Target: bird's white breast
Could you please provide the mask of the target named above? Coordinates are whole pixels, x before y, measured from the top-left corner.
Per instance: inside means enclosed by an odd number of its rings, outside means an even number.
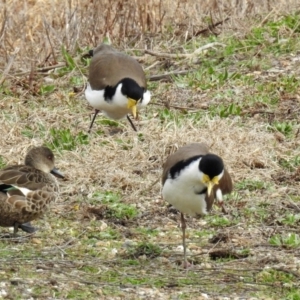
[[[100,110],[109,117],[113,119],[120,119],[126,116],[131,110],[127,108],[127,97],[121,93],[122,83],[117,86],[115,94],[112,99],[105,101],[104,95],[105,91],[103,90],[92,90],[90,84],[87,84],[87,87],[85,91],[85,96],[90,105],[96,109]]]
[[[105,101],[104,95],[105,91],[103,90],[93,90],[88,82],[85,92],[85,96],[90,105],[96,109],[101,110],[104,114],[113,119],[117,120],[123,118],[132,111],[127,106],[128,101],[127,97],[123,95],[121,91],[122,87],[122,83],[117,86],[115,94],[111,100]],[[142,103],[139,102],[138,106],[146,106],[149,102],[151,98],[151,95],[149,91],[144,92],[144,97]]]
[[[141,108],[142,107],[146,106],[150,101],[151,99],[151,94],[149,90],[148,90],[146,91],[145,91],[143,95],[143,99],[141,103],[140,104]]]
[[[201,181],[201,176],[200,172],[198,168],[199,160],[196,160],[180,172],[179,176],[174,179],[168,178],[165,182],[162,191],[163,198],[181,212],[193,216],[199,215],[203,215],[207,214],[207,205],[205,199],[205,193],[198,194],[205,189],[205,185]]]

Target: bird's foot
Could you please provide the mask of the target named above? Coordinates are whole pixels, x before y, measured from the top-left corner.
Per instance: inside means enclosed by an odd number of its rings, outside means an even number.
[[[223,201],[218,201],[217,203],[217,207],[218,205],[221,209],[222,213],[227,214],[227,212]]]
[[[20,223],[19,228],[20,228],[24,231],[28,233],[33,233],[37,231],[38,230],[37,228],[32,226],[30,222],[25,223],[21,224]]]
[[[184,269],[188,269],[192,267],[194,265],[192,264],[187,261],[183,261],[183,267]]]

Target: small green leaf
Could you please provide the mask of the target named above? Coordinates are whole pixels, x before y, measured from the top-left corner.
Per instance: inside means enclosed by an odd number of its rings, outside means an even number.
[[[109,45],[111,45],[111,41],[109,37],[110,36],[107,36],[103,38],[103,43]]]
[[[45,86],[41,86],[40,88],[40,92],[39,90],[40,95],[43,95],[48,94],[54,91],[55,89],[55,85],[47,85]]]
[[[62,48],[62,53],[67,65],[70,69],[71,70],[75,69],[76,67],[75,61],[73,59],[67,51],[63,45]]]

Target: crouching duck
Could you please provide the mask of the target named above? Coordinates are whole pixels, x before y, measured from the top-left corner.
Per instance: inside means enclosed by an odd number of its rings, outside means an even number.
[[[13,227],[15,237],[19,228],[26,232],[31,233],[36,231],[36,228],[31,225],[30,222],[42,216],[49,206],[50,203],[56,200],[59,194],[59,189],[57,181],[51,174],[59,178],[65,178],[55,167],[55,163],[54,155],[50,149],[43,146],[30,149],[26,156],[24,165],[15,165],[6,167],[0,171],[0,226],[5,227]]]

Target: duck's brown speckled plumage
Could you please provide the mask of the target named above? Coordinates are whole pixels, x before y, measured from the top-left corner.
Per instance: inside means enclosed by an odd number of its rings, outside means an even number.
[[[16,234],[18,227],[22,228],[22,224],[29,222],[38,218],[46,211],[50,203],[57,199],[59,192],[57,181],[50,173],[60,177],[62,177],[62,175],[58,173],[54,166],[54,156],[50,149],[43,147],[35,147],[28,152],[25,159],[25,165],[19,165],[9,166],[1,170],[0,171],[0,226],[8,227],[13,226]]]

